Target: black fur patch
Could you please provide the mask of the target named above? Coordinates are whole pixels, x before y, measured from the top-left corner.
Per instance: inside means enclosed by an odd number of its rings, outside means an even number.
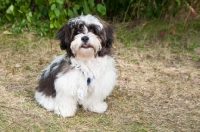
[[[40,79],[38,83],[38,87],[37,85],[36,90],[39,92],[43,92],[44,95],[49,96],[55,97],[56,96],[56,92],[54,86],[54,84],[57,74],[61,72],[68,72],[69,69],[70,71],[70,61],[66,61],[64,58],[60,63],[55,63],[51,65],[50,69],[47,74],[45,69],[42,73]],[[54,67],[59,66],[56,68]],[[54,68],[56,69],[53,69]],[[48,75],[45,75],[46,74]]]
[[[70,48],[72,40],[73,42],[73,37],[71,33],[72,33],[73,29],[70,28],[70,25],[66,24],[65,24],[57,31],[56,35],[56,39],[57,37],[60,41],[60,47],[62,50],[66,50],[68,57],[69,57],[73,56],[74,58],[74,54],[72,52],[71,48]]]
[[[103,31],[101,31],[99,35],[102,40],[101,46],[102,44],[102,49],[98,52],[98,56],[102,57],[106,55],[110,55],[111,57],[112,53],[111,51],[113,40],[113,27],[109,24],[106,23],[106,24],[103,29]]]

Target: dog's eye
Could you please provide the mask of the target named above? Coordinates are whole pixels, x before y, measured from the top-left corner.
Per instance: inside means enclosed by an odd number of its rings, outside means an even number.
[[[80,31],[79,30],[75,32],[75,35],[80,34],[82,32]]]
[[[91,32],[95,34],[96,33],[95,30],[91,29],[88,31]]]

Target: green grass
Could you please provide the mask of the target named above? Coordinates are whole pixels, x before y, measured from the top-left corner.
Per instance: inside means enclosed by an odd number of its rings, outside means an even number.
[[[173,49],[186,49],[192,52],[194,51],[194,49],[200,46],[199,42],[200,26],[200,19],[196,19],[198,20],[193,20],[189,21],[186,23],[182,22],[178,22],[174,23],[167,21],[158,21],[156,20],[152,21],[142,22],[136,26],[133,24],[129,23],[121,24],[116,27],[116,36],[118,40],[119,40],[127,46],[130,46],[139,41],[144,41],[143,45],[138,45],[137,44],[138,48],[142,48],[144,44],[145,45],[147,45],[154,46],[159,44],[161,46],[170,47]]]
[[[174,25],[166,22],[150,21],[143,25],[139,25],[129,28],[124,24],[116,25],[116,40],[114,44],[114,54],[116,62],[116,67],[118,71],[118,80],[113,92],[106,100],[108,104],[108,110],[102,114],[93,113],[79,108],[75,116],[70,118],[63,118],[56,115],[52,112],[47,111],[38,104],[34,99],[34,93],[37,82],[37,78],[41,70],[50,63],[55,56],[65,53],[59,49],[58,41],[39,37],[31,33],[24,33],[16,35],[7,35],[0,31],[0,88],[1,92],[0,97],[0,131],[39,131],[43,132],[50,131],[87,131],[91,132],[114,131],[119,132],[123,131],[132,132],[147,132],[186,131],[199,131],[200,115],[199,97],[200,93],[199,85],[200,79],[200,51],[199,46],[200,38],[197,36],[199,32],[198,22],[187,23],[183,32],[179,29],[180,23]],[[162,39],[157,35],[160,31],[164,31],[168,34]],[[176,27],[176,34],[172,34],[168,33],[172,27]]]

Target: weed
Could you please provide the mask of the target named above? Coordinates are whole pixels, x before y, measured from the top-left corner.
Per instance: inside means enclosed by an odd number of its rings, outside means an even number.
[[[25,69],[27,70],[31,70],[31,67],[30,66],[26,66]]]
[[[186,49],[190,51],[193,52],[195,51],[193,50],[199,46],[195,43],[190,43],[192,44],[188,44],[186,48],[188,48]]]

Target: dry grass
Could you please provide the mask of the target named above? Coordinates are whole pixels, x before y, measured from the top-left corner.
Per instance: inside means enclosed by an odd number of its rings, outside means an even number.
[[[34,89],[37,83],[37,77],[40,71],[52,60],[54,56],[65,53],[60,51],[57,41],[47,39],[38,37],[32,34],[10,35],[4,35],[1,31],[0,36],[0,87],[1,91],[0,98],[0,131],[39,131],[43,132],[50,131],[129,131],[137,132],[154,131],[164,132],[169,131],[183,131],[187,132],[191,131],[195,132],[200,131],[200,69],[199,62],[191,59],[194,56],[200,56],[200,49],[196,49],[195,53],[191,53],[184,51],[180,54],[172,53],[169,48],[164,48],[157,45],[153,47],[146,47],[139,49],[134,46],[126,47],[118,41],[115,42],[115,51],[116,63],[119,77],[114,91],[107,99],[109,106],[108,110],[103,114],[97,114],[79,109],[74,117],[70,118],[63,118],[45,110],[36,103],[34,99]],[[137,43],[144,43],[142,40]]]

